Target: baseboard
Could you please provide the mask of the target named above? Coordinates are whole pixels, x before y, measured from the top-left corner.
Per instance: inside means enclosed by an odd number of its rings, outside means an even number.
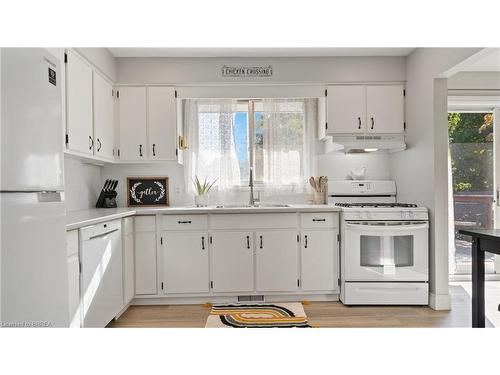
[[[134,298],[129,305],[174,305],[193,304],[216,303],[238,303],[237,296],[210,296],[202,297],[196,296],[198,297],[176,297],[144,298]],[[313,301],[329,301],[333,302],[339,301],[339,294],[304,294],[302,295],[265,295],[265,299],[262,303],[277,302]]]
[[[437,310],[451,310],[451,295],[449,294],[441,294],[437,295],[433,293],[429,293],[429,305],[432,309]]]

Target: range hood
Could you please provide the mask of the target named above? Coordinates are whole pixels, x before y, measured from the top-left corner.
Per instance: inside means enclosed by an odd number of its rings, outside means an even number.
[[[325,153],[337,152],[339,151],[347,153],[367,153],[371,152],[382,153],[391,153],[405,150],[406,146],[404,134],[394,134],[384,135],[379,134],[375,135],[336,135],[325,138]]]

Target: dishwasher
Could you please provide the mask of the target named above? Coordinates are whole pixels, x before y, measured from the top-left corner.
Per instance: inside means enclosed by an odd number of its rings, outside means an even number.
[[[81,265],[80,288],[81,303],[83,314],[83,327],[104,327],[117,316],[123,307],[122,259],[121,230],[121,224],[120,219],[86,227],[80,229],[80,255]]]

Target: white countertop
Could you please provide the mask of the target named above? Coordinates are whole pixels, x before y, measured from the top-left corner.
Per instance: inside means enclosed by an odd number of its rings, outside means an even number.
[[[66,230],[72,230],[106,221],[137,215],[176,214],[220,214],[243,213],[276,213],[299,212],[339,212],[340,208],[333,205],[294,204],[287,207],[232,207],[218,208],[214,206],[204,207],[187,206],[183,207],[145,208],[140,208],[128,207],[111,209],[101,208],[73,211],[67,213],[66,218]]]

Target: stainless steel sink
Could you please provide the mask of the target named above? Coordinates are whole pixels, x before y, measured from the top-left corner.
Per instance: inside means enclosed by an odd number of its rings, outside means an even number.
[[[221,208],[219,209],[226,208],[281,208],[290,207],[290,205],[286,204],[260,204],[252,206],[251,205],[247,205],[239,204],[241,205],[236,204],[232,205],[231,204],[227,205],[217,205],[216,208]]]
[[[255,206],[257,207],[268,208],[283,208],[290,207],[290,205],[286,204],[259,204]]]
[[[247,205],[243,205],[233,204],[235,205],[230,204],[228,205],[217,205],[216,208],[249,208],[253,206]]]

